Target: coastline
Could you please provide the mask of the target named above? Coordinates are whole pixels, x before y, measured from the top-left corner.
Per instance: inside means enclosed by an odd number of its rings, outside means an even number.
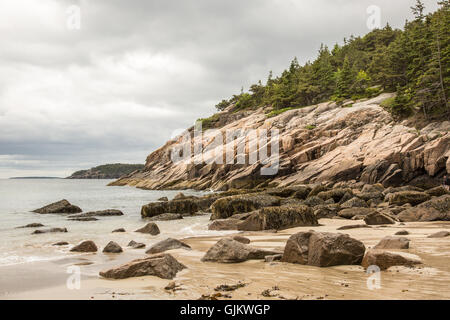
[[[213,288],[223,284],[235,284],[241,281],[247,285],[229,293],[231,299],[408,299],[450,299],[448,288],[450,281],[450,268],[447,258],[450,254],[450,238],[437,239],[427,238],[428,235],[441,230],[450,230],[450,222],[412,222],[401,225],[380,226],[369,228],[335,231],[340,226],[361,223],[357,220],[321,219],[319,227],[299,227],[276,232],[239,232],[251,240],[251,245],[268,249],[282,250],[288,237],[297,232],[311,230],[346,233],[364,243],[367,248],[372,247],[384,236],[392,235],[399,230],[409,230],[411,243],[410,249],[401,251],[418,255],[424,262],[423,266],[413,268],[393,267],[381,273],[381,288],[377,290],[368,290],[366,283],[368,276],[361,266],[341,266],[322,268],[278,262],[268,263],[260,260],[248,261],[236,264],[206,263],[199,261],[207,249],[223,236],[190,237],[183,240],[192,247],[191,251],[179,249],[169,251],[173,256],[188,267],[173,279],[181,290],[171,291],[163,289],[172,281],[150,276],[120,280],[108,280],[98,277],[98,271],[122,264],[145,255],[143,250],[126,250],[120,255],[108,255],[103,253],[70,255],[63,259],[49,262],[33,262],[20,265],[0,267],[0,271],[4,280],[1,287],[0,299],[55,299],[59,300],[74,299],[112,300],[123,299],[195,299],[216,293]],[[67,275],[66,267],[79,264],[82,273],[80,290],[69,290],[66,286]],[[262,294],[267,289],[268,297]],[[17,281],[18,275],[23,280]]]

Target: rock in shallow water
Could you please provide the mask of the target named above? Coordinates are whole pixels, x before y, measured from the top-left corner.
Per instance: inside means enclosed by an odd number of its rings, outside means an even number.
[[[97,252],[98,249],[96,245],[93,241],[87,240],[86,240],[75,246],[71,249],[69,250],[72,252]]]
[[[201,260],[205,262],[236,263],[251,260],[264,259],[265,256],[279,254],[279,252],[270,251],[250,246],[239,242],[229,238],[225,238],[220,240],[208,250]]]
[[[373,265],[378,266],[381,270],[385,270],[392,266],[412,266],[423,263],[418,256],[411,254],[399,252],[391,252],[382,250],[372,249],[366,253],[364,257],[361,265],[366,268]]]
[[[321,267],[325,267],[339,265],[356,265],[361,263],[365,250],[364,244],[360,241],[352,238],[345,234],[335,233],[307,231],[309,232],[302,232],[292,235],[288,240],[286,244],[282,259],[283,262],[296,263],[305,265],[309,265]]]
[[[441,232],[437,232],[432,234],[427,237],[429,238],[443,238],[449,236],[450,236],[450,232],[446,231],[439,231]]]
[[[119,253],[123,252],[123,250],[116,242],[112,241],[111,241],[104,247],[103,252],[106,253]]]
[[[144,248],[147,246],[143,243],[139,243],[133,240],[129,242],[127,246],[132,247],[134,249],[139,249]]]
[[[155,223],[148,223],[148,224],[141,228],[135,231],[136,232],[148,234],[154,235],[158,235],[160,232],[160,231],[158,227]]]
[[[16,227],[16,229],[25,228],[35,228],[44,227],[44,225],[40,223],[32,223],[22,226]]]
[[[171,238],[168,238],[155,244],[149,248],[146,252],[146,254],[152,254],[161,253],[168,250],[176,249],[180,248],[188,250],[191,250],[191,247],[185,243],[179,240]]]
[[[53,233],[64,233],[68,232],[67,229],[68,228],[52,228],[48,229],[44,229],[36,230],[31,234],[36,234]]]
[[[71,213],[78,213],[83,211],[77,206],[70,204],[71,203],[64,199],[63,200],[53,203],[38,209],[37,209],[32,212],[43,214],[51,214],[62,213],[66,214]]]
[[[150,276],[156,276],[165,279],[173,279],[178,272],[186,268],[183,264],[179,263],[174,257],[169,254],[156,254],[143,259],[137,259],[118,267],[105,271],[100,272],[99,275],[105,278],[116,279],[123,279],[133,277]]]

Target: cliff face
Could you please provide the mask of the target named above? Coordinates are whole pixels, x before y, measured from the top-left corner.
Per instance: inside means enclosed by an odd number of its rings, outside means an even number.
[[[376,98],[363,102],[339,106],[331,102],[288,111],[269,119],[263,109],[249,112],[236,112],[227,109],[214,118],[218,120],[210,126],[220,127],[221,131],[241,129],[279,129],[279,167],[276,175],[261,175],[261,167],[265,166],[259,162],[251,164],[228,164],[179,162],[175,163],[171,160],[171,150],[182,138],[168,141],[165,145],[148,156],[144,169],[115,181],[112,185],[128,185],[150,189],[204,189],[225,190],[232,188],[251,188],[271,184],[279,186],[285,186],[294,184],[359,180],[366,183],[381,183],[386,186],[397,186],[405,183],[416,184],[436,184],[445,171],[450,173],[450,121],[430,123],[420,131],[408,126],[407,122],[397,123],[379,104],[391,94],[383,94]],[[206,131],[202,145],[204,159],[210,159],[220,152],[220,147],[211,148],[211,135]],[[245,138],[238,138],[236,144],[250,150]]]

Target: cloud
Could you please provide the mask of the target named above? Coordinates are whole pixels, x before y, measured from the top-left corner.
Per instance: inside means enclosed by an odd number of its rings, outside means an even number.
[[[382,9],[382,24],[388,22],[395,27],[402,27],[413,1],[335,0],[250,0],[242,1],[192,0],[178,1],[67,0],[3,0],[0,4],[0,34],[2,41],[0,56],[0,177],[19,175],[69,175],[71,171],[110,162],[130,162],[143,163],[147,154],[161,145],[169,138],[174,130],[191,126],[196,119],[213,114],[215,103],[260,80],[265,80],[270,69],[279,74],[295,55],[302,62],[313,59],[322,42],[330,46],[346,37],[368,33],[366,7],[377,4]],[[81,30],[70,30],[66,28],[67,8],[75,4],[81,8]],[[434,1],[425,1],[431,11],[436,7]]]

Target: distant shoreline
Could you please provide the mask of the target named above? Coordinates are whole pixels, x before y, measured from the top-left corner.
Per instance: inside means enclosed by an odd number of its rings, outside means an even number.
[[[11,177],[8,179],[12,180],[29,179],[63,179],[65,178],[57,177]]]

